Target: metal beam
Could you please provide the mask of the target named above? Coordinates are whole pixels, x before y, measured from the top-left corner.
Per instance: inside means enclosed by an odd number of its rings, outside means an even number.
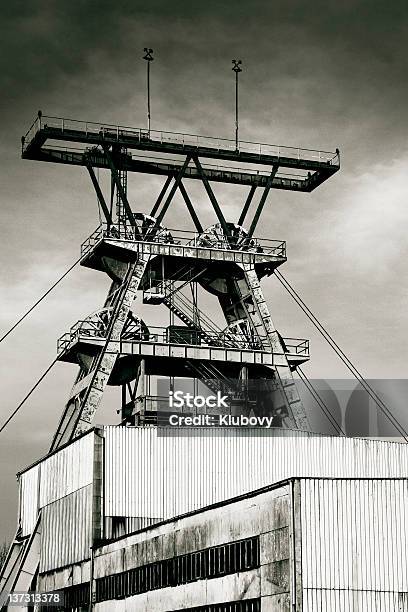
[[[243,223],[255,193],[257,185],[253,185],[250,190],[246,200],[242,211],[238,221],[238,225],[242,226]]]
[[[107,205],[102,192],[91,163],[89,159],[85,157],[86,165],[88,171],[94,187],[97,195],[97,197],[104,214],[109,226],[113,223],[111,213]]]
[[[193,159],[210,200],[226,237],[230,236],[229,235],[228,227],[225,220],[220,207],[217,201],[202,167],[197,155],[194,155]]]
[[[140,235],[136,222],[134,218],[132,210],[127,199],[126,193],[120,180],[118,174],[118,172],[114,164],[107,145],[103,145],[103,149],[111,171],[113,180],[115,184],[117,190],[123,203],[126,215],[130,223],[134,229],[136,234]]]
[[[312,174],[310,179],[300,176],[276,176],[270,188],[283,190],[306,192],[311,192],[336,172],[338,168],[328,165],[316,171]],[[264,187],[269,176],[252,171],[247,168],[231,170],[219,169],[207,166],[205,170],[208,181],[243,185]],[[164,176],[172,175],[179,170],[180,166],[175,160],[171,162],[149,162],[122,157],[116,160],[117,168],[129,171]],[[83,153],[76,151],[67,151],[47,148],[42,150],[38,155],[23,154],[24,159],[30,159],[39,161],[80,166],[85,165],[83,161]],[[106,157],[102,154],[92,158],[93,168],[109,169]],[[189,166],[186,170],[184,179],[202,180],[195,166]],[[280,164],[281,169],[284,164]]]
[[[156,214],[158,209],[171,181],[173,177],[171,173],[167,178],[163,187],[151,211],[150,216],[154,217]]]
[[[190,155],[187,155],[182,167],[180,169],[175,179],[175,181],[165,202],[157,218],[156,224],[160,224],[171,202],[183,176],[188,165],[190,163],[191,157]]]
[[[203,227],[202,227],[194,208],[194,207],[190,199],[182,181],[180,181],[179,188],[181,192],[186,204],[194,223],[196,228],[199,233],[203,233]]]
[[[270,174],[263,192],[259,203],[254,215],[247,237],[248,240],[252,237],[258,222],[265,203],[274,178],[277,172],[279,167],[278,165],[274,165]]]

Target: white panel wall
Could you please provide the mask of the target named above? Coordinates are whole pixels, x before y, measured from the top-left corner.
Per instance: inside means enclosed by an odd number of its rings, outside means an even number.
[[[20,519],[24,536],[29,535],[32,531],[38,516],[38,510],[57,500],[62,498],[91,483],[93,479],[93,460],[94,432],[90,433],[35,465],[19,475],[20,489]]]
[[[408,610],[406,598],[404,608],[387,604],[408,593],[408,558],[407,554],[408,538],[408,480],[302,480],[301,486],[302,574],[308,610],[332,609],[337,610]],[[338,607],[332,607],[325,589],[332,591],[330,596],[338,602]],[[353,595],[353,590],[364,591],[377,591],[377,595],[363,594]],[[355,597],[357,602],[367,597],[367,606],[353,603]],[[382,591],[391,591],[390,595],[378,593]]]
[[[44,507],[42,511],[41,540],[40,565],[40,573],[48,570],[61,567],[90,558],[92,515],[92,485],[88,485]]]
[[[305,594],[303,602],[303,612],[406,612],[408,609],[408,593],[395,593],[340,591],[308,590]]]
[[[20,522],[22,529],[22,535],[26,536],[32,533],[37,519],[38,511],[39,473],[39,465],[35,466],[27,472],[21,475],[19,482],[20,492],[19,491],[20,505]]]
[[[110,516],[125,516],[159,518],[168,518],[291,477],[400,477],[408,475],[408,445],[349,438],[332,438],[308,435],[272,436],[265,431],[219,430],[196,430],[196,435],[186,435],[187,431],[179,430],[160,437],[156,428],[124,428],[107,426],[105,430],[105,515]]]
[[[90,433],[41,462],[40,497],[39,503],[41,508],[42,507],[75,491],[91,483],[93,476],[93,458],[94,434]]]

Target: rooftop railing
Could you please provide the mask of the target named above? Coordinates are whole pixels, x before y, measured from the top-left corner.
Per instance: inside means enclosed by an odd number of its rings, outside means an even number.
[[[182,149],[186,147],[204,151],[209,150],[214,152],[249,153],[260,157],[267,156],[324,163],[335,166],[340,165],[339,151],[333,152],[325,151],[246,141],[239,141],[237,149],[235,140],[214,137],[147,129],[93,122],[88,122],[52,116],[41,115],[37,117],[23,139],[23,151],[27,148],[39,131],[51,128],[58,133],[59,138],[63,139],[64,133],[71,134],[76,132],[87,139],[93,136],[102,136],[109,141],[119,141],[129,138],[145,144],[176,145]]]
[[[81,253],[83,257],[97,244],[105,238],[107,239],[134,242],[142,242],[146,244],[154,244],[161,243],[178,246],[224,250],[255,253],[280,257],[286,257],[286,241],[255,238],[248,239],[244,237],[234,243],[232,238],[229,242],[226,238],[218,239],[214,236],[207,236],[206,231],[202,234],[194,231],[167,229],[160,230],[154,235],[149,236],[149,230],[138,229],[142,235],[135,236],[134,229],[130,225],[102,223],[81,246]]]

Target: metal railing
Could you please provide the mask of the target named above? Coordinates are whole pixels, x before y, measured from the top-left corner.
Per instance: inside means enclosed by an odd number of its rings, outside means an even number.
[[[104,238],[124,241],[141,242],[148,244],[164,243],[169,245],[220,250],[226,250],[240,252],[247,252],[282,257],[286,256],[286,241],[255,238],[247,239],[245,237],[235,244],[228,243],[226,239],[221,239],[217,240],[213,237],[209,238],[197,232],[189,231],[168,229],[160,231],[150,237],[148,229],[143,234],[143,230],[139,229],[142,234],[136,237],[131,225],[115,224],[109,225],[103,222],[81,246],[81,255],[83,256],[89,252],[97,244]]]
[[[130,325],[126,329],[125,338],[121,337],[124,342],[141,342],[157,344],[172,344],[242,350],[256,350],[265,351],[268,341],[267,336],[249,340],[245,334],[233,334],[227,330],[221,333],[196,329],[190,329],[186,327],[186,332],[191,332],[190,336],[173,328],[150,326],[147,331]],[[93,338],[102,340],[106,338],[106,328],[102,326],[99,327],[87,319],[77,322],[69,331],[59,338],[57,345],[58,356],[80,340]],[[309,339],[282,338],[285,354],[292,356],[309,357]]]
[[[283,338],[284,347],[286,354],[293,355],[305,357],[310,357],[310,344],[309,340],[305,339],[289,338]]]
[[[118,141],[128,138],[135,139],[141,143],[167,145],[177,145],[183,148],[192,148],[203,151],[207,150],[220,153],[225,152],[237,153],[236,140],[205,136],[156,130],[149,131],[144,128],[140,128],[92,122],[87,122],[65,118],[41,115],[37,117],[24,137],[23,150],[29,145],[38,131],[52,128],[58,131],[63,136],[64,132],[77,132],[86,138],[90,136],[100,135],[108,141]],[[250,153],[260,157],[268,156],[323,163],[336,166],[340,164],[339,152],[320,151],[316,150],[247,141],[238,141],[238,153]]]

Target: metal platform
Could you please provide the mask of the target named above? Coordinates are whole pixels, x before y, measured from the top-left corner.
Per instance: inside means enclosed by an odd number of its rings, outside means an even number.
[[[270,184],[270,188],[310,192],[336,172],[340,166],[340,154],[338,150],[334,152],[321,151],[267,144],[240,141],[237,150],[235,141],[226,139],[111,125],[40,115],[36,119],[22,140],[22,158],[74,165],[85,166],[84,153],[91,152],[93,166],[99,168],[109,168],[109,162],[100,146],[113,145],[119,150],[127,149],[127,154],[118,152],[115,156],[116,167],[120,170],[170,176],[178,173],[182,167],[180,159],[169,158],[168,155],[189,155],[226,162],[226,165],[203,164],[208,180],[212,181],[263,187],[267,185],[270,171],[261,166],[276,166],[280,168]],[[200,173],[196,167],[189,165],[184,172],[185,178],[201,179]],[[242,164],[238,168],[230,164]],[[255,165],[255,170],[247,165]],[[158,153],[167,157],[158,157]]]
[[[245,346],[246,339],[226,333],[221,334],[205,331],[197,332],[196,344],[189,344],[185,342],[169,342],[169,330],[164,327],[157,327],[149,326],[149,332],[141,332],[130,339],[122,340],[118,342],[109,342],[106,348],[107,353],[118,353],[124,356],[139,356],[157,358],[194,359],[198,360],[270,365],[280,365],[280,355],[272,352],[267,346],[267,338],[259,338],[258,348]],[[58,340],[57,349],[59,360],[78,364],[78,354],[82,352],[86,354],[95,354],[106,345],[106,334],[104,330],[98,331],[93,323],[88,320],[80,320],[71,329]],[[283,338],[286,358],[292,365],[299,365],[310,359],[309,341],[304,339]]]
[[[244,241],[233,248],[225,242],[211,243],[206,246],[205,239],[197,232],[168,229],[161,235],[156,236],[150,240],[134,236],[131,228],[115,224],[109,226],[105,223],[98,227],[85,242],[81,245],[82,265],[96,270],[105,271],[101,258],[107,256],[115,256],[124,261],[129,261],[137,255],[142,253],[154,256],[162,256],[196,260],[200,259],[209,262],[227,262],[252,264],[270,273],[277,267],[286,261],[286,241],[251,238],[249,242]]]

